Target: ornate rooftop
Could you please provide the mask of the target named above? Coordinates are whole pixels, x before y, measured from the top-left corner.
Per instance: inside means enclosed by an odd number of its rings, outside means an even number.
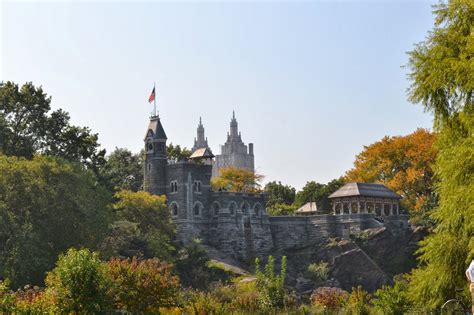
[[[354,197],[358,196],[365,197],[388,198],[393,198],[400,199],[401,197],[393,191],[382,184],[372,183],[348,183],[329,196],[329,198],[335,198]]]

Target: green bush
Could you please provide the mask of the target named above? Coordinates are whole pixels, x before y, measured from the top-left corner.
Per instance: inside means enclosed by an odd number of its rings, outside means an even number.
[[[107,291],[111,283],[107,273],[106,267],[100,262],[98,253],[91,252],[87,249],[75,250],[77,249],[69,249],[66,254],[60,256],[56,266],[52,272],[48,273],[46,280],[47,288],[47,292],[55,295],[61,313],[103,314],[109,311],[110,302],[107,297]]]
[[[388,315],[401,315],[406,313],[412,306],[412,305],[408,297],[408,282],[405,277],[399,276],[394,279],[394,286],[384,286],[380,289],[375,292],[372,302],[376,309]]]
[[[260,303],[264,309],[269,308],[280,308],[284,306],[285,292],[284,286],[284,282],[286,271],[286,256],[282,257],[280,274],[275,276],[274,269],[274,258],[269,255],[267,263],[263,271],[264,272],[260,271],[260,262],[258,258],[255,261],[256,268],[257,288],[259,292],[260,296]]]
[[[347,309],[353,314],[362,315],[370,315],[370,303],[371,297],[360,285],[355,288],[353,288],[349,297],[347,305]]]
[[[309,275],[313,281],[326,281],[328,277],[329,272],[328,263],[324,262],[325,261],[321,261],[318,263],[312,263],[308,265],[307,270],[307,271]]]

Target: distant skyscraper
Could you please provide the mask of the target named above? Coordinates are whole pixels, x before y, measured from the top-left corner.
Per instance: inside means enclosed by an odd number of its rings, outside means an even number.
[[[212,175],[214,177],[219,175],[220,168],[231,167],[240,168],[255,172],[254,165],[254,160],[253,143],[249,143],[248,147],[243,143],[240,132],[238,130],[238,125],[234,111],[230,124],[230,133],[227,134],[227,140],[225,144],[221,146],[221,154],[216,156],[213,164]]]
[[[203,126],[201,116],[199,119],[199,123],[197,129],[197,138],[194,139],[194,145],[192,149],[192,152],[194,152],[198,149],[203,148],[209,148],[208,145],[207,138],[205,138],[205,131]]]

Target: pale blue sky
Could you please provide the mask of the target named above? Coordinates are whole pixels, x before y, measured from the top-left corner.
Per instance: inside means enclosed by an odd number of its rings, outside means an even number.
[[[1,7],[1,47],[0,80],[29,81],[41,86],[53,97],[52,108],[63,108],[71,114],[73,123],[88,126],[99,135],[101,144],[110,152],[114,147],[126,147],[136,152],[140,150],[151,108],[147,101],[153,82],[157,82],[158,107],[169,141],[190,148],[192,144],[199,116],[203,119],[207,137],[215,154],[220,152],[219,145],[225,141],[231,115],[234,108],[244,142],[254,142],[257,171],[266,176],[266,181],[279,180],[300,189],[309,179],[324,183],[345,173],[352,165],[355,155],[367,145],[387,135],[401,135],[411,133],[418,127],[431,127],[431,116],[406,100],[406,90],[409,86],[403,66],[407,61],[406,52],[423,39],[432,27],[431,1],[301,2],[193,2],[77,2],[2,2]]]

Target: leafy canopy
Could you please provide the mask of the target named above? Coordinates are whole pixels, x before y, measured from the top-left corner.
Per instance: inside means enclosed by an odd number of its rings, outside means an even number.
[[[226,168],[222,168],[219,175],[211,180],[211,185],[213,190],[224,190],[232,192],[260,192],[260,183],[263,178],[263,176],[244,169],[237,168],[231,167]]]
[[[3,154],[31,158],[35,153],[39,153],[64,158],[71,161],[76,161],[81,163],[97,172],[99,168],[104,162],[105,150],[99,150],[98,135],[91,133],[89,128],[70,125],[70,118],[68,113],[60,109],[50,113],[51,97],[47,96],[41,87],[36,87],[30,82],[25,83],[21,88],[15,83],[9,81],[0,83],[0,150]]]
[[[436,158],[437,151],[433,145],[436,139],[436,135],[424,129],[418,129],[411,134],[404,136],[386,137],[368,146],[365,146],[363,151],[357,155],[353,168],[346,173],[345,178],[346,182],[380,182],[393,190],[402,196],[402,206],[415,214],[422,212],[426,212],[434,207],[436,203],[436,198],[434,192],[434,173],[432,168]]]
[[[112,199],[107,190],[97,184],[95,176],[80,165],[50,157],[35,157],[31,160],[0,155],[0,278],[9,278],[14,288],[27,284],[42,284],[45,272],[53,267],[59,253],[66,251],[69,247],[84,246],[92,248],[102,239],[110,214],[107,205]]]
[[[420,252],[420,266],[413,271],[409,288],[410,298],[419,305],[423,305],[433,309],[437,308],[447,299],[454,296],[455,288],[466,285],[464,270],[474,256],[474,171],[474,102],[473,98],[474,84],[474,2],[467,0],[454,0],[435,6],[436,21],[433,29],[428,35],[426,40],[420,43],[409,54],[409,66],[412,83],[409,93],[411,101],[416,103],[420,102],[435,115],[435,127],[439,132],[439,138],[436,145],[439,151],[436,161],[435,173],[439,180],[436,190],[439,196],[439,205],[432,215],[437,224],[436,231],[422,242]]]

